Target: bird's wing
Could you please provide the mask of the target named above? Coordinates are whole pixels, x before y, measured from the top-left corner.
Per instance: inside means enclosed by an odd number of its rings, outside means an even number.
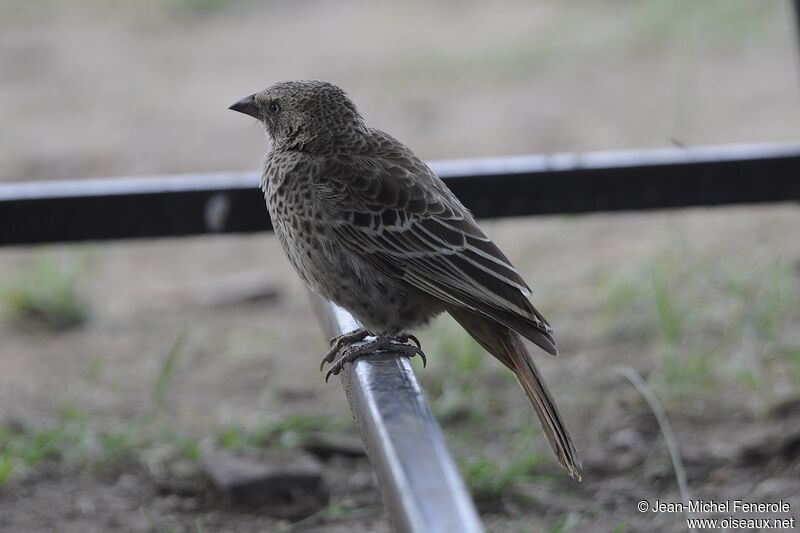
[[[518,331],[552,353],[556,351],[551,334],[552,328],[527,299],[530,289],[505,256],[477,225],[469,212],[430,169],[398,142],[387,136],[388,140],[382,151],[376,154],[330,156],[321,165],[316,191],[328,213],[332,230],[351,251],[367,259],[388,274],[453,306],[471,310],[498,321]]]

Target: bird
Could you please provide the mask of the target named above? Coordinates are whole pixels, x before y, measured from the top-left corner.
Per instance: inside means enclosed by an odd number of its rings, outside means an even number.
[[[228,108],[256,118],[264,128],[269,146],[264,162],[261,185],[276,236],[297,273],[312,290],[350,312],[364,327],[334,338],[319,367],[332,363],[326,378],[339,373],[345,364],[376,350],[426,357],[413,333],[440,314],[447,312],[488,352],[514,373],[529,401],[559,462],[573,478],[581,479],[581,464],[575,445],[543,377],[522,339],[527,339],[551,355],[558,354],[552,327],[530,301],[531,289],[504,254],[478,225],[474,217],[434,172],[405,145],[385,132],[369,127],[349,96],[339,86],[320,80],[282,81],[234,103]]]

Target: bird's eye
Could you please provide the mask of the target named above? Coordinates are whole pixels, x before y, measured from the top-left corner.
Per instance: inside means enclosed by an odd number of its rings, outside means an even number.
[[[270,112],[274,114],[278,113],[281,109],[280,105],[277,103],[274,102],[270,104],[269,108]]]

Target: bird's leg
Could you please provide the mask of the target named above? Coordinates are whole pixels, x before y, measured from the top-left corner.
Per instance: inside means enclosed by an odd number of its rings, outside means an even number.
[[[326,363],[332,363],[339,352],[344,347],[349,344],[360,341],[370,335],[370,332],[364,328],[359,328],[359,329],[333,337],[330,341],[330,348],[320,362],[320,372]]]
[[[357,346],[348,346],[343,350],[341,355],[331,366],[326,375],[326,383],[331,375],[338,375],[341,371],[346,363],[352,363],[359,358],[374,352],[386,352],[392,354],[396,354],[408,357],[419,355],[423,362],[424,367],[427,363],[427,359],[425,354],[422,350],[418,339],[412,335],[404,334],[396,336],[384,335],[379,336],[372,340]],[[406,344],[410,340],[416,344]]]

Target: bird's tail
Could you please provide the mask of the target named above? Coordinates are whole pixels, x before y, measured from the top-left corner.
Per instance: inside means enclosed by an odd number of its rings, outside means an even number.
[[[552,397],[538,369],[519,335],[505,326],[494,321],[461,309],[449,309],[450,313],[479,344],[504,364],[513,372],[528,398],[541,423],[544,432],[561,465],[567,470],[571,477],[581,480],[581,464],[571,436],[565,426]]]

